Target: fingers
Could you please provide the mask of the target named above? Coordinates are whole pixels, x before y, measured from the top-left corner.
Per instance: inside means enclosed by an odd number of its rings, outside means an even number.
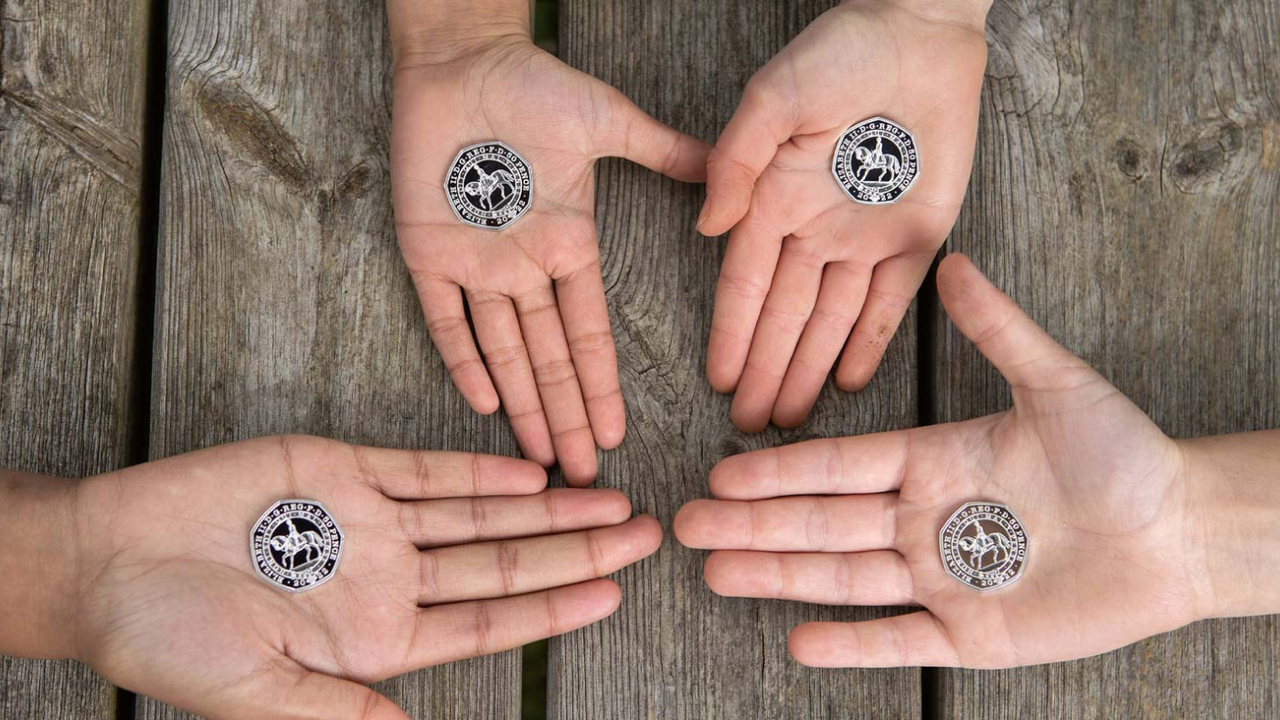
[[[524,456],[544,466],[551,466],[555,461],[555,454],[549,429],[514,306],[509,298],[497,294],[473,291],[467,291],[467,302],[470,307],[478,339],[490,374],[501,397],[515,436]]]
[[[612,124],[609,137],[600,139],[599,150],[602,155],[622,157],[674,179],[689,182],[705,182],[708,156],[710,148],[706,143],[679,132],[655,119],[642,110],[623,94],[611,88]]]
[[[400,500],[420,500],[440,498],[497,495],[526,495],[540,492],[545,488],[547,479],[545,470],[533,462],[513,458],[456,452],[409,451],[351,446],[355,454],[356,464],[367,483],[389,498]]]
[[[291,718],[315,720],[347,720],[354,717],[363,720],[409,720],[409,716],[392,701],[361,684],[297,667],[286,672],[270,689],[274,696],[272,717],[284,719]]]
[[[577,532],[515,540],[441,548],[421,553],[422,570],[421,575],[420,604],[429,605],[521,594],[604,576],[652,554],[661,543],[662,533],[657,521],[650,517],[641,516],[619,525]]]
[[[515,298],[515,304],[523,336],[526,341],[534,375],[551,435],[553,446],[567,483],[577,486],[588,485],[595,479],[597,472],[596,447],[587,414],[577,372],[570,353],[555,296],[548,286]]]
[[[1088,370],[1080,360],[1063,348],[1038,326],[1009,298],[990,283],[966,256],[951,253],[941,262],[938,272],[938,287],[941,299],[953,323],[962,332],[1014,387],[1034,387],[1055,380],[1054,376],[1065,367]]]
[[[728,549],[785,552],[805,551],[852,552],[892,547],[895,541],[897,500],[896,492],[865,495],[792,497],[757,501],[694,500],[681,508],[674,521],[675,536],[687,547],[702,549]]]
[[[404,503],[400,508],[402,524],[410,541],[421,548],[559,533],[618,524],[630,517],[631,505],[627,498],[617,490],[562,489],[557,488],[533,495],[514,497],[488,497],[449,499]]]
[[[498,397],[488,373],[478,353],[465,315],[460,287],[451,283],[434,278],[415,275],[414,279],[424,310],[430,335],[456,386],[474,410],[482,414],[492,413],[498,408]]]
[[[871,606],[914,604],[912,580],[908,566],[900,554],[889,550],[851,553],[783,553],[736,551],[728,550],[710,553],[704,568],[704,577],[709,587],[721,596],[779,599],[834,605],[862,605]]]
[[[779,146],[790,137],[795,126],[794,105],[788,98],[782,96],[768,83],[754,79],[746,87],[739,105],[710,154],[707,165],[707,196],[698,221],[699,233],[713,237],[727,231],[747,214],[756,181],[773,159]]]
[[[622,441],[625,430],[625,409],[619,384],[616,352],[611,330],[600,265],[596,262],[556,281],[556,295],[574,367],[578,375],[592,434],[597,445],[605,449],[613,449]]]
[[[767,298],[762,308],[730,412],[731,421],[740,429],[747,432],[757,432],[764,429],[767,424],[797,343],[808,321],[818,295],[824,264],[821,258],[811,254],[796,240],[788,239],[784,244]]]
[[[879,365],[890,340],[894,335],[932,263],[934,253],[912,253],[896,256],[881,262],[875,268],[863,310],[847,342],[836,374],[837,386],[846,391],[859,391],[867,386]]]
[[[840,438],[815,440],[731,456],[720,461],[710,472],[710,489],[717,498],[729,500],[751,500],[790,495],[878,493],[899,489],[906,473],[909,430]]]
[[[498,652],[571,631],[605,618],[616,610],[620,602],[620,593],[616,584],[609,580],[600,579],[522,596],[431,607],[420,612],[414,642],[404,671]]]
[[[802,664],[814,667],[860,667],[864,668],[914,666],[950,667],[960,664],[956,652],[940,621],[931,612],[921,611],[899,616],[854,623],[813,622],[803,624],[793,629],[789,637],[789,651],[792,657]]]
[[[827,265],[822,275],[821,286],[815,306],[792,357],[772,412],[773,422],[780,427],[789,428],[797,426],[808,416],[860,313],[872,276],[870,268],[853,263],[833,263]]]
[[[707,371],[710,383],[717,392],[732,392],[737,385],[745,365],[761,310],[766,300],[781,251],[783,234],[752,214],[733,228],[718,279],[708,346]]]

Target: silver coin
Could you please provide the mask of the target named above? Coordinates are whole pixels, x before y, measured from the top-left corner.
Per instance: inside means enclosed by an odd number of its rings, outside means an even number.
[[[1027,557],[1028,539],[1023,525],[1012,511],[1004,504],[985,502],[969,502],[957,509],[939,531],[939,548],[944,569],[954,579],[976,590],[989,591],[1004,587],[1014,582],[1022,575]]]
[[[274,503],[254,524],[250,534],[251,559],[259,577],[269,584],[286,591],[295,593],[311,589],[325,582],[333,576],[339,563],[343,544],[343,533],[327,510],[318,502],[291,498]]]
[[[909,131],[892,121],[882,117],[874,117],[851,126],[840,137],[836,145],[832,162],[832,174],[844,193],[856,202],[876,205],[893,203],[909,190],[919,175],[920,167],[915,139]]]
[[[532,173],[528,162],[513,149],[498,140],[465,147],[450,165],[445,181],[445,190],[449,205],[460,221],[478,228],[499,230],[512,224],[527,212],[532,203]]]

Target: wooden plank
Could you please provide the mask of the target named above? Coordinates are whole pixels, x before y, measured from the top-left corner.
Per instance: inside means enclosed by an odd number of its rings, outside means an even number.
[[[973,184],[949,248],[970,254],[984,271],[1064,344],[1088,360],[1176,438],[1280,426],[1280,209],[1280,42],[1280,4],[1274,0],[1237,0],[1227,3],[1151,0],[1135,3],[998,0],[988,21],[990,55]],[[1280,625],[1270,618],[1206,622],[1093,659],[1011,672],[940,672],[936,700],[941,718],[1280,718],[1280,694],[1275,693]],[[1001,410],[1010,402],[1003,382],[940,314],[937,336],[936,407],[939,421],[959,420]]]
[[[272,3],[176,1],[171,4],[155,378],[152,425],[154,455],[158,457],[267,433],[305,432],[383,446],[460,449],[515,454],[515,446],[505,419],[476,417],[457,394],[429,341],[418,303],[396,247],[390,201],[388,142],[390,115],[389,50],[382,3],[363,3],[357,12],[346,0],[287,0]],[[378,686],[416,718],[515,718],[518,712],[519,654],[514,652],[404,676]],[[143,718],[178,717],[170,708],[144,699],[138,713]]]
[[[84,476],[128,465],[130,453],[137,279],[140,243],[141,152],[144,128],[149,1],[131,0],[112,3],[109,11],[75,0],[6,0],[0,4],[0,467],[46,474]],[[0,657],[0,718],[102,718],[114,715],[115,689],[84,666],[73,662],[39,662]]]
[[[839,435],[910,426],[916,421],[915,320],[908,317],[871,389],[849,396],[829,385],[810,421],[796,432],[741,435],[728,420],[730,399],[713,393],[703,373],[713,294],[725,242],[700,238],[694,228],[703,189],[679,184],[620,161],[607,161],[598,170],[598,207],[605,278],[628,412],[628,436],[620,449],[603,455],[600,485],[622,488],[639,512],[654,513],[667,527],[681,504],[706,495],[710,466],[726,455],[816,436]],[[591,720],[649,718],[912,718],[920,716],[918,671],[813,671],[793,663],[786,654],[787,630],[804,620],[866,619],[878,611],[719,598],[702,581],[703,552],[687,550],[668,537],[658,555],[620,573],[623,607],[609,620],[550,643],[549,718]],[[620,88],[658,118],[711,141],[727,121],[749,76],[832,2],[790,2],[562,0],[560,50],[568,63]]]

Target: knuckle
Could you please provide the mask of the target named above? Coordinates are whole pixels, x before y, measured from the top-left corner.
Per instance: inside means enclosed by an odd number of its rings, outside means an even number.
[[[596,354],[610,351],[613,347],[613,338],[611,333],[607,331],[595,331],[582,333],[572,338],[569,343],[570,349],[573,354]]]
[[[514,594],[518,584],[518,570],[519,562],[517,544],[507,541],[500,541],[496,546],[497,564],[501,593],[505,596]]]
[[[444,337],[456,333],[460,331],[469,329],[465,317],[450,315],[429,319],[427,323],[428,330],[432,336],[439,337]]]
[[[536,382],[541,386],[554,386],[576,380],[576,372],[572,361],[567,358],[562,358],[534,364],[533,369]]]
[[[810,313],[805,309],[797,309],[766,305],[762,310],[762,319],[767,319],[779,327],[782,331],[796,333],[802,330],[807,323]]]
[[[762,301],[767,295],[769,288],[769,284],[752,278],[736,275],[722,275],[720,279],[720,286],[722,290],[731,295],[740,299],[756,302]]]
[[[522,343],[516,343],[487,350],[484,354],[488,365],[492,368],[500,368],[514,366],[523,366],[528,364],[526,346]]]

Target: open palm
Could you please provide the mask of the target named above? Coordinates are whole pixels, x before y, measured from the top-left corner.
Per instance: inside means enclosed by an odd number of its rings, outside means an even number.
[[[730,416],[739,429],[758,432],[770,421],[787,428],[804,421],[843,348],[836,382],[847,391],[866,386],[959,210],[970,171],[986,51],[980,16],[971,24],[916,13],[897,1],[845,2],[818,18],[749,81],[739,107],[709,157],[707,202],[698,229],[712,236],[732,229],[718,284],[708,351],[708,376],[715,390],[736,393]],[[888,117],[912,132],[919,148],[920,174],[911,190],[893,205],[867,206],[850,201],[831,175],[832,156],[839,136],[851,125],[876,116]]]
[[[585,625],[610,614],[620,601],[616,584],[599,578],[654,551],[661,539],[658,524],[649,517],[626,521],[631,508],[621,493],[609,490],[545,490],[545,471],[529,461],[458,453],[430,453],[361,448],[311,437],[264,438],[215,448],[88,479],[80,490],[76,526],[81,574],[76,634],[80,657],[113,682],[210,717],[406,718],[400,708],[362,685],[417,668],[499,651]],[[249,530],[255,519],[275,501],[304,498],[322,503],[345,533],[341,559],[331,580],[301,594],[288,594],[259,580],[250,561]]]
[[[927,611],[859,623],[812,623],[793,630],[790,651],[802,663],[823,666],[877,666],[910,665],[1004,667],[1070,659],[1103,652],[1200,618],[1205,592],[1183,464],[1182,451],[1133,404],[1083,362],[1055,343],[961,256],[949,256],[939,270],[939,289],[951,319],[1011,383],[1015,405],[1010,411],[970,421],[866,436],[816,441],[728,458],[714,469],[710,483],[717,500],[692,502],[677,516],[676,533],[687,546],[724,549],[707,559],[706,580],[719,594],[785,598],[835,604],[924,606]],[[1028,558],[1021,578],[1010,586],[981,594],[946,575],[939,556],[938,532],[953,511],[970,500],[1006,503],[1018,516],[1029,535]]]
[[[683,181],[703,180],[708,147],[652,119],[612,87],[572,69],[524,39],[499,41],[445,63],[403,63],[396,70],[392,147],[392,178],[397,230],[404,258],[417,286],[433,338],[460,391],[477,412],[494,412],[501,397],[524,455],[548,466],[558,459],[569,483],[587,484],[597,475],[596,447],[612,448],[622,441],[625,419],[602,280],[594,216],[594,161],[603,156],[622,156]],[[532,206],[525,216],[499,232],[467,227],[454,218],[442,186],[450,162],[463,147],[490,140],[504,141],[530,163],[534,180]],[[482,363],[463,310],[465,299],[484,358]]]

